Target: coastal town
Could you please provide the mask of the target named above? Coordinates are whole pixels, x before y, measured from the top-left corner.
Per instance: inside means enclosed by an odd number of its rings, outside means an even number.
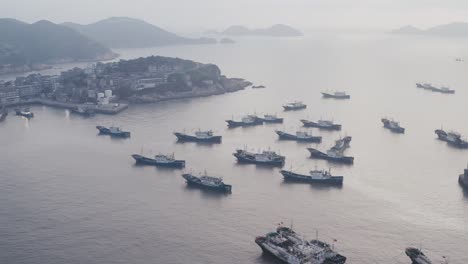
[[[199,63],[187,60],[157,56],[150,57],[127,60],[121,60],[117,62],[91,64],[85,68],[75,68],[62,72],[58,75],[42,75],[38,73],[31,74],[25,77],[18,77],[14,80],[4,81],[0,80],[0,104],[7,107],[31,104],[39,104],[76,110],[80,112],[92,111],[98,113],[115,114],[127,108],[130,103],[152,103],[165,100],[216,95],[240,90],[252,84],[240,78],[228,78],[224,76],[216,65]]]

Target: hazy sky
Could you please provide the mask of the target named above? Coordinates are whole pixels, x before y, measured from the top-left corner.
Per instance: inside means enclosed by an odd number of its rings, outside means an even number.
[[[82,23],[90,23],[111,16],[124,16],[140,18],[159,26],[169,29],[178,30],[194,30],[219,29],[234,24],[239,24],[251,26],[263,26],[279,23],[288,24],[302,29],[317,28],[333,28],[352,29],[380,28],[387,29],[412,24],[424,28],[439,24],[454,22],[468,22],[468,0],[164,0],[12,0],[0,0],[0,17],[10,17],[29,22],[45,19],[57,22],[71,21]]]

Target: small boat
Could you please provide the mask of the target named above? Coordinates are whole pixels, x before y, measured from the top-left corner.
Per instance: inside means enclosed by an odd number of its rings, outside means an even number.
[[[232,185],[229,185],[224,183],[222,178],[209,176],[205,175],[198,177],[193,175],[189,173],[181,175],[186,181],[188,185],[210,190],[223,192],[227,193],[231,193],[232,189]]]
[[[283,176],[286,181],[302,182],[309,183],[325,184],[332,185],[342,185],[344,176],[332,176],[329,171],[321,170],[311,170],[308,175],[300,174],[290,171],[284,170],[279,171]]]
[[[307,142],[319,143],[322,141],[322,137],[320,136],[313,136],[310,134],[306,132],[301,131],[297,131],[295,134],[291,134],[283,131],[277,130],[276,132],[281,140],[291,140]]]
[[[273,151],[264,151],[260,153],[254,153],[243,150],[238,149],[233,155],[236,157],[238,162],[241,163],[247,163],[267,165],[276,166],[283,166],[285,162],[285,157],[280,155]]]
[[[468,190],[468,167],[464,170],[464,174],[459,175],[459,184],[465,188],[467,188]]]
[[[416,83],[416,87],[431,91],[436,92],[447,94],[454,94],[455,92],[455,90],[443,86],[439,88],[440,87],[433,86],[432,84],[426,83],[422,84],[420,83]]]
[[[308,106],[300,101],[294,101],[294,102],[283,105],[284,110],[286,111],[295,110],[299,110],[304,109]]]
[[[405,128],[401,127],[398,122],[391,120],[390,120],[386,118],[382,118],[381,121],[384,125],[385,128],[387,128],[393,132],[398,133],[405,133]]]
[[[29,119],[34,117],[34,113],[33,113],[28,109],[30,108],[25,108],[22,110],[21,110],[17,108],[15,110],[17,116],[21,116],[25,117]]]
[[[86,108],[78,106],[76,107],[71,109],[71,112],[75,114],[81,115],[86,117],[90,117],[95,115],[95,111],[89,108]]]
[[[260,118],[262,122],[267,123],[283,123],[284,119],[275,115],[267,114],[265,114],[263,118],[259,117],[259,120]]]
[[[116,127],[112,126],[108,128],[103,126],[96,126],[96,127],[99,131],[99,133],[105,135],[109,135],[113,137],[119,137],[126,138],[130,137],[130,132],[124,131],[123,131],[118,127]]]
[[[185,161],[183,160],[176,160],[173,155],[165,155],[159,154],[157,155],[153,158],[146,157],[142,155],[134,154],[132,156],[135,160],[137,164],[152,165],[157,166],[168,167],[177,168],[181,168],[185,167]]]
[[[413,264],[432,264],[432,261],[419,249],[413,247],[409,247],[405,249],[405,251],[406,255],[410,258]]]
[[[468,142],[462,139],[460,134],[456,132],[451,131],[447,132],[442,129],[438,129],[434,131],[437,135],[439,140],[447,142],[450,145],[455,147],[465,149],[463,148],[468,148]]]
[[[237,127],[242,127],[259,125],[263,124],[263,121],[255,115],[248,115],[244,117],[239,121],[233,120],[226,120],[227,124],[228,122],[228,127],[232,128]]]
[[[327,98],[340,99],[350,99],[350,95],[346,94],[346,92],[333,92],[335,93],[322,92],[322,94],[323,98]]]
[[[346,156],[339,152],[331,149],[329,150],[325,153],[318,150],[314,148],[308,148],[308,152],[309,151],[312,158],[322,159],[334,162],[348,164],[353,164],[354,160],[354,157]]]
[[[257,89],[266,88],[266,86],[262,85],[253,85],[252,87],[253,89]]]
[[[175,132],[174,134],[180,142],[193,142],[214,143],[220,143],[222,139],[222,136],[214,135],[213,131],[209,130],[207,131],[198,131],[193,135],[191,135],[179,132]]]
[[[6,108],[4,107],[3,106],[0,110],[0,122],[4,121],[6,118],[8,114],[8,112]]]
[[[341,153],[345,151],[346,149],[350,147],[350,143],[352,139],[352,137],[351,136],[347,136],[345,137],[335,141],[335,145],[330,149],[333,150],[337,152],[341,152]]]
[[[341,130],[341,126],[342,127],[340,124],[336,124],[332,121],[326,120],[319,120],[316,122],[311,121],[302,119],[301,122],[302,122],[304,127],[312,127],[327,130]]]

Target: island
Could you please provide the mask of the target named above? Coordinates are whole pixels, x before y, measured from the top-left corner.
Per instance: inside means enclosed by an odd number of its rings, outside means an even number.
[[[415,35],[422,35],[450,37],[468,37],[468,23],[460,22],[445,24],[436,26],[423,30],[410,25],[405,26],[395,30],[390,32],[396,34]]]
[[[127,108],[129,104],[152,103],[168,100],[216,95],[238,91],[253,84],[241,78],[229,78],[221,74],[219,67],[213,64],[205,64],[183,59],[158,56],[149,57],[106,63],[99,62],[86,68],[75,68],[63,72],[59,75],[53,76],[44,76],[40,74],[31,74],[26,77],[18,77],[13,81],[0,81],[0,105],[11,106],[27,104],[38,104],[71,109],[78,113],[88,113],[84,110],[91,110],[96,113],[115,114]]]

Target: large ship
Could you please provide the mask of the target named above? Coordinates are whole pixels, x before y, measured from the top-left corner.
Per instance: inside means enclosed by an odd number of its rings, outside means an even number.
[[[283,131],[277,130],[276,132],[281,140],[292,140],[306,142],[320,143],[322,141],[322,137],[320,136],[314,136],[306,132],[300,131],[298,131],[294,134],[288,133]]]
[[[165,155],[159,154],[157,155],[153,158],[146,157],[142,155],[137,154],[133,154],[132,156],[135,160],[137,164],[152,165],[157,166],[168,167],[177,168],[181,168],[185,167],[185,161],[183,160],[176,160],[174,156],[175,155]]]
[[[341,163],[349,164],[353,164],[354,160],[354,157],[346,156],[344,156],[341,152],[330,149],[325,153],[314,148],[307,148],[312,158],[322,159],[334,162]]]
[[[262,122],[267,123],[283,123],[284,119],[275,115],[270,114],[266,114],[262,117],[259,117],[259,120],[260,118]]]
[[[464,173],[460,175],[459,176],[459,182],[462,187],[463,185],[463,187],[468,189],[468,167],[464,169]]]
[[[15,112],[17,116],[21,116],[25,117],[29,119],[34,117],[34,113],[29,110],[29,108],[25,108],[22,110],[17,108],[16,110],[15,108]]]
[[[130,137],[130,132],[125,131],[121,130],[121,128],[113,126],[109,127],[100,126],[96,126],[96,127],[99,131],[99,133],[105,135],[109,135],[113,137],[119,137],[126,138]]]
[[[223,192],[230,193],[232,190],[232,186],[224,183],[222,178],[217,177],[213,177],[205,175],[198,177],[193,175],[189,173],[181,175],[186,181],[188,185],[197,187],[210,190]]]
[[[300,101],[293,101],[295,102],[288,103],[284,105],[283,106],[284,110],[286,111],[295,110],[299,110],[304,109],[308,106]]]
[[[384,125],[385,128],[387,128],[393,132],[398,133],[403,133],[405,132],[405,128],[401,127],[399,123],[399,122],[385,118],[382,118],[381,121]]]
[[[249,152],[245,150],[238,149],[233,155],[236,157],[239,163],[246,163],[261,164],[275,166],[283,166],[285,161],[285,157],[280,155],[273,151],[264,151],[260,153],[255,153]]]
[[[292,171],[282,170],[280,172],[283,176],[286,181],[302,182],[309,183],[321,184],[334,185],[342,185],[343,181],[343,176],[332,176],[329,171],[321,170],[311,170],[308,175],[300,174]]]
[[[434,131],[437,135],[439,140],[445,141],[446,142],[450,145],[460,148],[468,148],[468,142],[462,139],[460,134],[456,132],[450,131],[452,132],[447,132],[442,129],[438,129]]]
[[[302,119],[301,122],[302,122],[304,127],[312,127],[327,130],[341,130],[341,126],[342,127],[340,124],[336,124],[332,121],[328,120],[319,120],[316,122],[311,121]]]
[[[213,131],[209,130],[207,131],[197,131],[192,135],[187,134],[179,132],[175,132],[174,134],[180,142],[188,142],[186,141],[193,142],[197,142],[216,143],[220,143],[222,139],[222,136],[216,135],[214,135]]]
[[[335,145],[330,149],[339,152],[343,152],[348,148],[350,147],[350,143],[352,139],[352,137],[350,136],[345,136],[347,137],[341,138],[335,141]]]
[[[338,92],[330,93],[326,92],[322,92],[322,94],[323,98],[327,98],[340,99],[350,99],[350,94],[349,96],[346,92],[342,92],[336,91]]]
[[[432,261],[419,249],[413,247],[409,247],[405,249],[405,251],[406,255],[410,258],[413,264],[432,264]]]
[[[308,241],[305,240],[291,228],[281,226],[277,228],[276,232],[271,232],[263,236],[255,237],[255,243],[261,248],[263,252],[270,254],[285,263],[292,264],[344,264],[346,261],[346,257],[336,252],[333,245],[330,245],[317,239]]]
[[[226,120],[227,124],[228,122],[228,127],[232,127],[231,128],[235,127],[239,127],[252,126],[259,125],[263,124],[263,121],[255,115],[248,115],[246,116],[241,118],[241,120],[236,120],[230,119],[232,120]]]

